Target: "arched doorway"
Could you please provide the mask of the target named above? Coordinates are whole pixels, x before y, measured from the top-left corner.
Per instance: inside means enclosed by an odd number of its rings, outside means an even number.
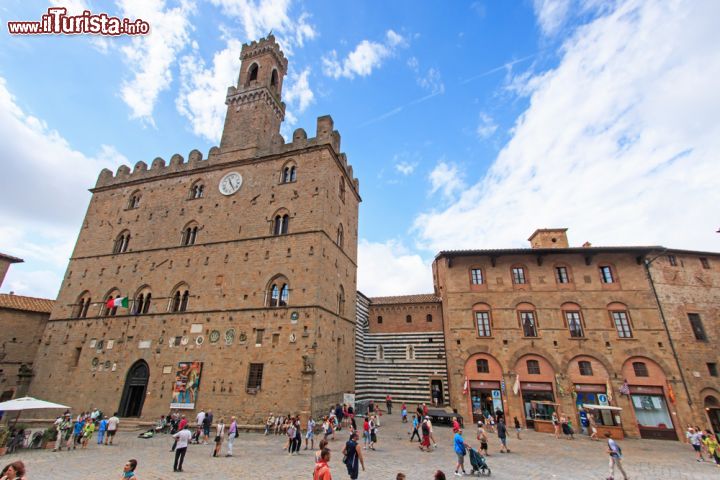
[[[532,353],[519,358],[515,366],[515,370],[519,376],[520,394],[522,399],[525,421],[528,428],[533,428],[537,431],[546,432],[553,432],[553,427],[551,423],[552,414],[557,411],[559,406],[556,400],[554,386],[556,380],[554,368],[546,358]]]
[[[495,415],[497,411],[505,415],[504,394],[502,390],[503,376],[502,368],[496,358],[486,353],[480,353],[470,356],[465,365],[465,377],[469,380],[466,389],[467,400],[472,416],[473,423],[489,415]]]
[[[678,440],[677,434],[670,408],[675,401],[674,395],[665,373],[658,363],[646,357],[631,357],[625,361],[622,370],[623,376],[628,385],[630,401],[641,438],[654,439]]]
[[[716,397],[712,395],[707,395],[704,400],[704,406],[709,420],[711,424],[712,428],[716,435],[720,434],[720,403]]]
[[[147,391],[147,387],[149,379],[149,368],[146,362],[142,360],[138,360],[130,368],[127,375],[119,409],[119,415],[123,417],[140,417],[144,401]]]

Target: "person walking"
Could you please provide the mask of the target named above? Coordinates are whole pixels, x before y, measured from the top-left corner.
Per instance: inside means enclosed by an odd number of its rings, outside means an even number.
[[[359,473],[359,467],[362,466],[362,470],[365,471],[364,460],[361,450],[358,443],[358,437],[357,433],[353,433],[350,438],[346,443],[342,453],[343,453],[348,474],[351,480],[357,480]]]
[[[377,432],[378,428],[376,422],[376,417],[372,416],[369,423],[370,441],[368,448],[375,451],[375,445],[377,442]]]
[[[462,436],[462,429],[458,429],[454,436],[454,448],[457,458],[457,462],[454,474],[457,476],[462,476],[467,474],[464,468],[464,461],[467,449],[470,446],[466,444]]]
[[[294,455],[298,455],[302,444],[302,438],[301,423],[299,415],[295,421],[295,435],[292,441],[292,452]]]
[[[275,423],[275,418],[272,412],[271,412],[269,416],[267,418],[265,424],[265,428],[264,435],[268,435],[270,432]]]
[[[604,434],[607,439],[607,452],[609,455],[609,476],[606,480],[614,480],[614,470],[616,466],[622,474],[624,479],[627,480],[627,475],[623,467],[621,459],[622,459],[622,451],[617,443],[612,437],[611,431]]]
[[[222,444],[225,434],[225,429],[224,418],[220,418],[216,428],[216,435],[214,439],[215,446],[213,453],[213,457],[218,457],[221,452]]]
[[[286,447],[288,455],[293,455],[294,451],[295,427],[295,423],[293,419],[291,419],[286,431],[287,440]]]
[[[203,431],[203,442],[206,446],[209,442],[209,438],[211,429],[213,424],[213,419],[214,421],[212,410],[208,410],[202,423]]]
[[[105,434],[107,430],[107,416],[104,416],[102,420],[100,420],[98,427],[98,438],[97,442],[98,446],[103,444]]]
[[[437,449],[437,443],[434,438],[433,431],[433,425],[430,417],[426,415],[426,417],[425,417],[429,430],[429,437],[435,449],[436,447]]]
[[[594,417],[594,415],[590,414],[588,418],[589,423],[590,435],[590,439],[594,441],[599,441],[599,439],[597,436],[597,430],[596,423]]]
[[[386,406],[388,415],[391,415],[392,413],[392,397],[389,393],[386,397]]]
[[[370,425],[369,418],[365,417],[363,424],[363,440],[364,444],[363,449],[367,449],[368,446],[370,441]]]
[[[407,423],[407,407],[405,403],[403,401],[401,408],[401,419],[402,423]]]
[[[125,464],[123,470],[123,474],[120,480],[130,479],[139,480],[135,472],[137,465],[137,460],[133,459],[129,459]]]
[[[514,416],[514,425],[517,439],[520,440],[521,438],[521,425],[519,420],[517,416]]]
[[[77,446],[81,444],[83,433],[84,424],[84,420],[79,418],[74,422],[73,435],[73,450],[75,450]]]
[[[95,425],[92,420],[92,419],[88,417],[85,422],[85,425],[83,426],[82,449],[85,449],[90,441],[93,434],[95,430]]]
[[[313,480],[332,480],[329,464],[331,453],[328,448],[324,448],[321,452],[320,459],[316,464],[313,476]]]
[[[412,443],[414,438],[417,436],[419,442],[422,442],[422,440],[419,433],[418,426],[419,428],[419,423],[418,416],[415,414],[413,417],[412,423],[413,431],[412,429],[412,434],[410,438],[410,442]]]
[[[321,458],[322,451],[327,448],[328,444],[328,440],[322,439],[319,443],[319,448],[315,453],[315,463],[316,463],[320,462]]]
[[[497,434],[501,444],[500,453],[511,453],[507,445],[507,428],[504,421],[504,417],[501,417],[497,424]]]
[[[105,441],[105,445],[113,445],[113,441],[115,436],[117,432],[118,426],[120,422],[119,418],[117,416],[117,412],[115,412],[112,417],[108,419],[106,435]]]
[[[430,430],[429,419],[425,418],[421,425],[422,436],[422,440],[420,446],[419,445],[420,450],[424,450],[428,452],[431,451],[430,442]]]
[[[551,421],[553,426],[555,438],[558,439],[560,438],[560,424],[559,419],[557,414],[554,410],[551,417]]]
[[[310,416],[307,423],[307,428],[305,438],[305,450],[309,449],[308,448],[308,443],[310,443],[310,449],[313,450],[314,448],[314,431],[316,423],[312,417]]]
[[[704,460],[702,453],[702,432],[699,431],[692,427],[689,427],[686,435],[696,454],[696,462],[703,462]]]
[[[718,454],[718,449],[720,446],[716,437],[711,430],[705,430],[705,434],[703,440],[702,440],[709,457],[710,457],[715,461],[716,465],[720,466],[720,457]]]
[[[485,456],[489,456],[488,451],[488,439],[487,435],[485,431],[484,424],[481,419],[478,423],[478,427],[477,438],[480,442],[480,452]]]
[[[175,451],[175,455],[173,467],[173,472],[183,472],[182,468],[188,445],[192,436],[187,424],[186,423],[182,429],[172,436],[177,440]]]
[[[229,427],[228,434],[228,441],[226,457],[233,457],[233,447],[235,439],[239,436],[238,426],[237,424],[236,417],[232,415],[231,419],[231,423]]]

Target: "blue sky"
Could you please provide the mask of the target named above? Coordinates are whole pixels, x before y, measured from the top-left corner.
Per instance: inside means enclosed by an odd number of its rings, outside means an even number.
[[[188,152],[195,148],[205,152],[218,143],[225,111],[224,93],[238,78],[240,44],[274,31],[291,63],[283,94],[288,113],[282,131],[286,136],[299,126],[313,134],[316,116],[331,114],[361,185],[359,288],[369,295],[431,292],[430,261],[440,249],[521,246],[536,227],[568,227],[572,246],[588,241],[596,245],[663,244],[671,247],[720,251],[719,208],[720,95],[716,79],[720,77],[720,35],[712,20],[720,17],[720,4],[714,1],[612,2],[593,0],[549,0],[450,2],[301,2],[289,0],[95,0],[9,1],[0,6],[0,141],[4,156],[0,195],[0,251],[26,259],[26,263],[13,266],[1,291],[55,297],[99,170]],[[6,21],[38,19],[50,5],[147,20],[152,31],[147,37],[43,36],[9,36]]]

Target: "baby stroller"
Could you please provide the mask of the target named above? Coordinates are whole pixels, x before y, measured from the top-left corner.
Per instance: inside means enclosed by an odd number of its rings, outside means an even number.
[[[491,476],[491,470],[485,461],[485,458],[476,450],[470,447],[469,452],[470,461],[472,468],[471,475],[476,473],[480,476]]]

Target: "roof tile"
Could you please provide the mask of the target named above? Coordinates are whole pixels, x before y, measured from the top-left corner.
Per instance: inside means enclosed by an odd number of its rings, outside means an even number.
[[[16,310],[45,313],[50,313],[53,307],[55,302],[54,300],[32,297],[10,294],[0,294],[0,308],[12,309]]]

